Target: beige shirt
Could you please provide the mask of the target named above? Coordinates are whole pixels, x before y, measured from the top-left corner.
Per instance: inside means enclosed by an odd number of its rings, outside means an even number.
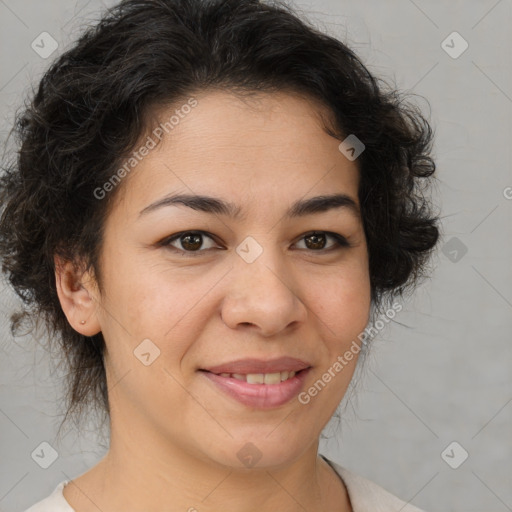
[[[401,500],[373,482],[338,465],[323,456],[324,460],[326,460],[337,473],[343,481],[347,489],[353,512],[424,512],[419,509]],[[69,481],[66,480],[58,484],[51,495],[29,508],[24,512],[75,512],[65,499],[62,492],[64,487]]]

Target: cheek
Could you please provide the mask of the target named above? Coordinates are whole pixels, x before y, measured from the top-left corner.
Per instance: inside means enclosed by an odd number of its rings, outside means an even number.
[[[147,396],[153,397],[157,410],[170,402],[185,399],[177,382],[182,382],[180,364],[193,339],[200,334],[193,329],[200,328],[200,324],[192,321],[195,305],[203,293],[196,289],[191,290],[180,280],[173,278],[171,273],[150,265],[132,266],[120,262],[116,269],[112,268],[110,276],[108,304],[109,312],[105,320],[104,333],[109,355],[107,365],[111,375],[111,383],[122,383],[115,386],[111,401],[118,403],[130,403],[134,406],[149,413]]]
[[[369,275],[364,263],[360,264],[356,262],[355,264],[340,267],[332,272],[327,276],[320,277],[312,275],[308,278],[307,287],[308,306],[318,315],[325,329],[326,339],[336,338],[337,342],[351,340],[365,328],[369,319],[371,300]]]
[[[177,269],[163,263],[140,262],[135,264],[125,260],[112,267],[107,285],[109,292],[107,307],[113,313],[106,318],[107,338],[121,340],[126,349],[127,355],[122,357],[125,364],[133,351],[144,339],[150,339],[161,352],[160,361],[168,367],[176,367],[195,339],[200,337],[207,315],[205,308],[211,304],[208,293],[222,278],[226,271],[212,271],[200,275],[185,268]],[[133,363],[133,353],[129,361]],[[115,352],[120,353],[116,345]]]

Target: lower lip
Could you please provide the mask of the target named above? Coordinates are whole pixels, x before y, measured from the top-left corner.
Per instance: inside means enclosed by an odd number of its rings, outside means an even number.
[[[300,393],[306,377],[309,372],[310,367],[299,372],[293,377],[277,384],[250,384],[244,381],[229,377],[225,377],[206,371],[201,371],[204,375],[224,392],[239,402],[247,406],[262,409],[268,409],[278,407],[288,402]]]

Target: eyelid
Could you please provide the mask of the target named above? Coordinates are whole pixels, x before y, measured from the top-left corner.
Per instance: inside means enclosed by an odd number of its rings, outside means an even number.
[[[305,238],[310,235],[317,234],[322,234],[326,235],[326,237],[334,239],[336,243],[333,247],[326,249],[315,250],[307,249],[300,249],[305,251],[320,253],[333,251],[339,249],[351,247],[353,245],[344,236],[334,232],[321,230],[313,230],[305,233],[301,235],[297,241],[301,241]]]
[[[183,236],[187,234],[198,234],[204,237],[210,238],[213,241],[217,243],[214,236],[206,231],[198,230],[188,230],[179,232],[165,238],[157,244],[179,254],[193,257],[198,256],[212,249],[202,249],[195,251],[186,251],[175,247],[169,244],[179,239]]]
[[[175,247],[169,244],[180,239],[183,235],[190,234],[197,234],[209,238],[216,243],[216,237],[210,233],[200,230],[188,230],[179,232],[165,238],[157,244],[179,254],[193,257],[198,256],[213,249],[214,248],[202,249],[195,251],[186,251]],[[315,253],[323,254],[352,247],[352,245],[344,236],[334,232],[322,230],[311,230],[300,235],[300,236],[294,244],[310,235],[317,234],[322,234],[335,240],[334,246],[330,248],[317,250],[311,249],[298,249],[300,250]]]

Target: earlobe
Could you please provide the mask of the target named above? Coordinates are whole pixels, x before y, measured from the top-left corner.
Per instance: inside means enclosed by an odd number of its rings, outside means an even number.
[[[99,304],[99,298],[97,295],[97,287],[94,279],[88,271],[81,271],[75,263],[64,260],[56,255],[54,259],[55,265],[55,275],[57,292],[62,309],[71,327],[78,332],[86,336],[93,336],[101,331],[101,326],[97,315]]]

